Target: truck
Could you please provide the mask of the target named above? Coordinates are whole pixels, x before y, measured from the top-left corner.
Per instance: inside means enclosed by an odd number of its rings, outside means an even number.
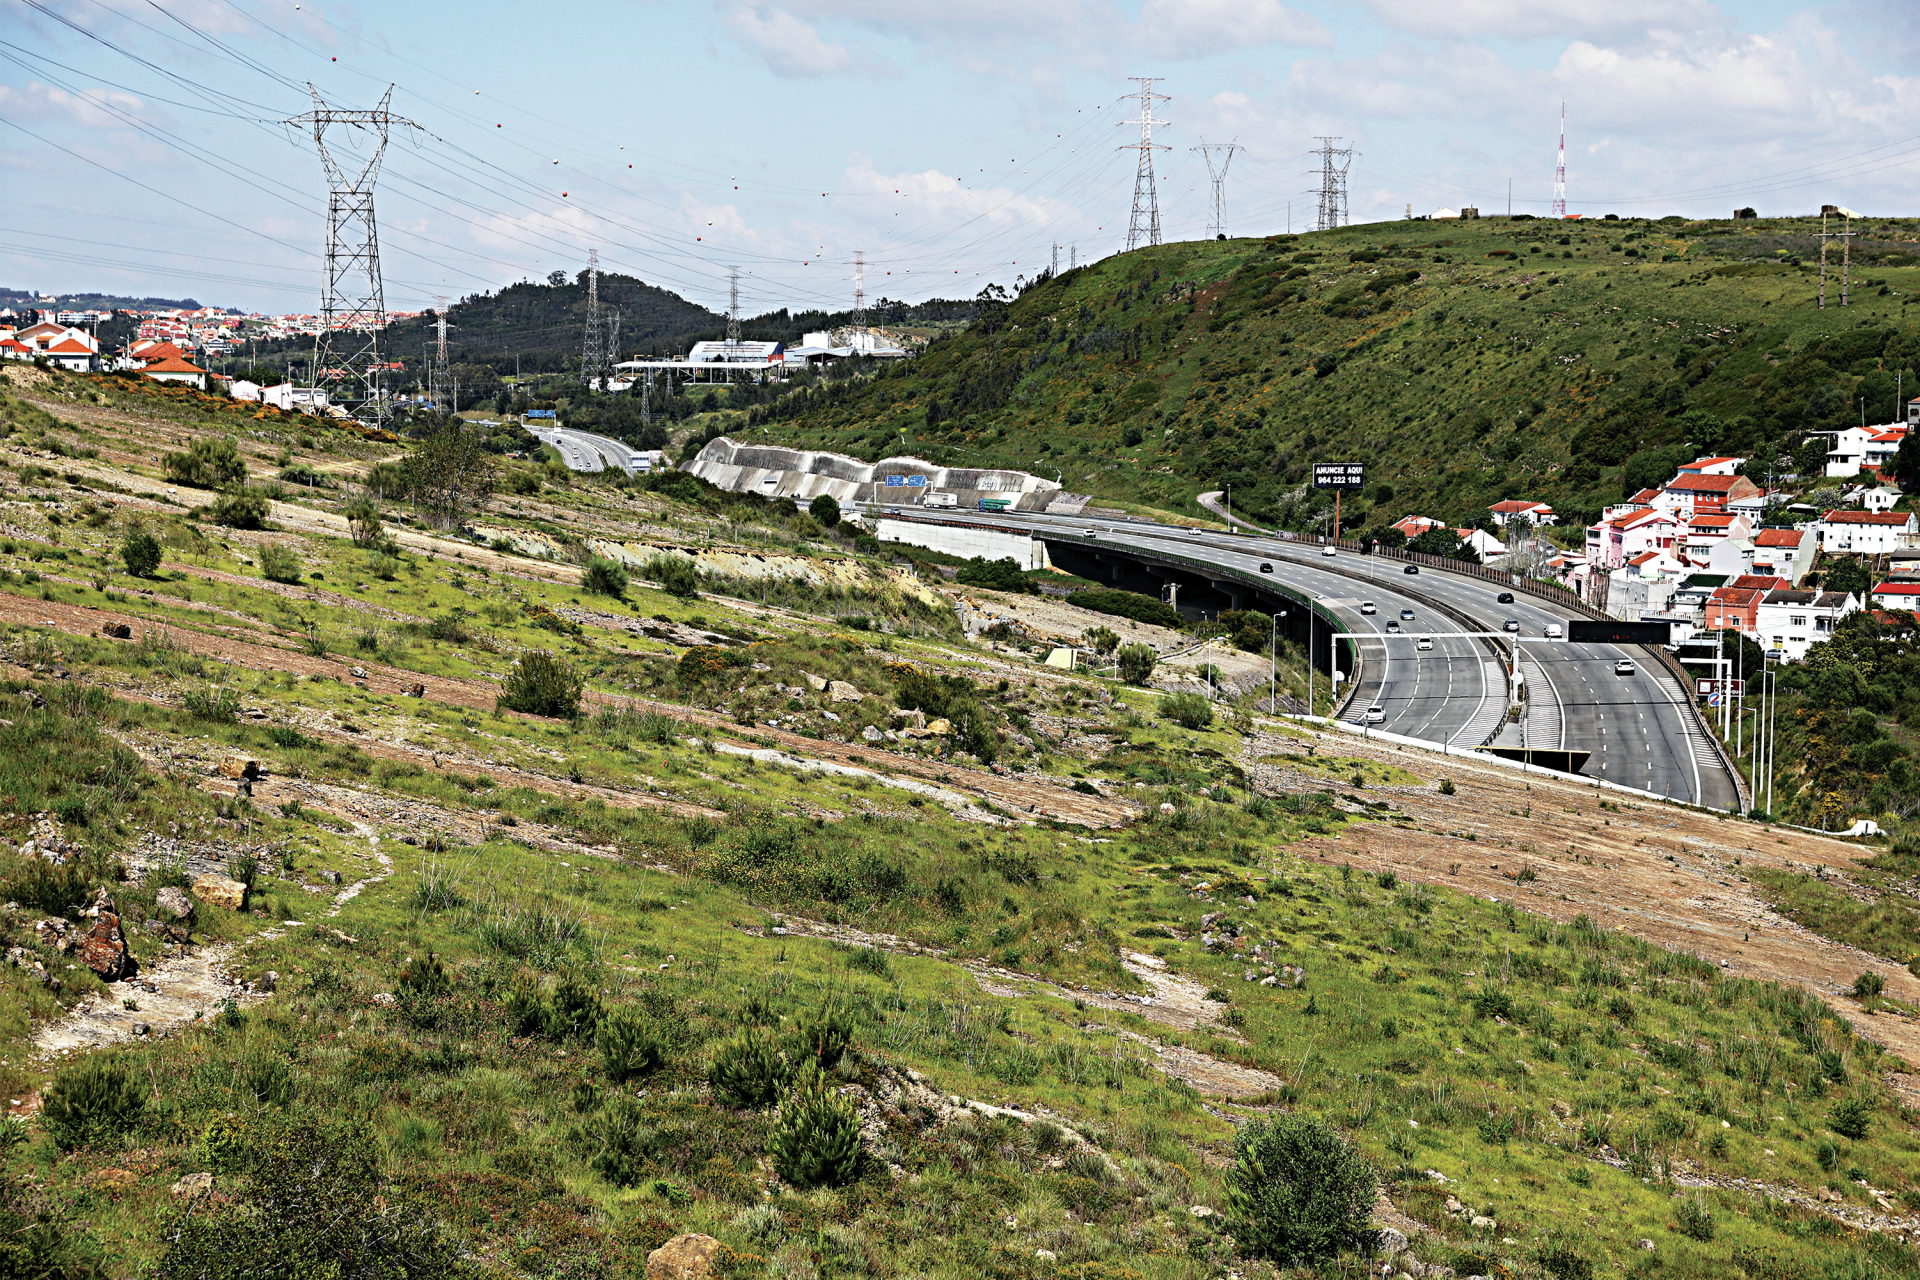
[[[978,510],[985,512],[1005,512],[1011,504],[1012,499],[1002,498],[981,498],[978,504]]]
[[[952,508],[957,506],[957,496],[951,493],[929,492],[924,497],[922,505],[926,507]]]

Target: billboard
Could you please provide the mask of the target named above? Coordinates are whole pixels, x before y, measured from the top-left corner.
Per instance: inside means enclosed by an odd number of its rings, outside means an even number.
[[[1744,679],[1713,679],[1701,678],[1696,680],[1697,696],[1715,696],[1723,694],[1739,697],[1744,695]]]
[[[1671,624],[1666,622],[1639,622],[1580,619],[1567,622],[1567,638],[1569,642],[1581,642],[1644,645],[1665,645],[1671,641]]]
[[[1332,489],[1357,490],[1363,488],[1365,464],[1357,463],[1313,463],[1312,468],[1312,485],[1318,489]]]

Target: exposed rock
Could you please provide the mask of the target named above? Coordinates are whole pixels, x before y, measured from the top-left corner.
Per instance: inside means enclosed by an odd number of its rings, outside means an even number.
[[[716,1238],[698,1233],[677,1235],[647,1256],[646,1280],[703,1280],[715,1271],[724,1246]]]
[[[195,879],[192,886],[193,897],[212,905],[235,911],[244,909],[247,896],[247,887],[242,882],[214,874],[206,874]]]
[[[828,690],[832,682],[812,674],[803,672],[803,677],[810,688],[816,691],[824,691]]]
[[[1636,1248],[1646,1251],[1651,1252],[1655,1251],[1656,1247],[1654,1241],[1649,1238],[1641,1238],[1636,1243]]]
[[[1307,974],[1303,967],[1289,964],[1282,966],[1279,975],[1281,984],[1297,989],[1304,988],[1307,980]]]
[[[117,915],[109,911],[100,911],[93,926],[79,941],[75,951],[76,957],[105,981],[117,981],[132,974],[137,967],[127,950]]]
[[[278,971],[266,971],[255,985],[255,991],[264,994],[271,994],[277,989]]]
[[[1470,1225],[1476,1229],[1498,1230],[1498,1221],[1484,1215],[1474,1215],[1470,1221]]]
[[[949,720],[942,718],[929,721],[926,726],[926,733],[931,736],[942,736],[951,733],[951,725]]]
[[[874,725],[868,725],[861,731],[861,738],[868,743],[877,743],[885,741],[886,735]]]
[[[260,766],[257,761],[242,757],[229,757],[220,764],[220,773],[229,778],[249,780],[257,779],[260,775]]]
[[[392,1006],[397,1004],[397,999],[391,992],[381,992],[375,994],[372,998],[373,1003],[382,1006]]]
[[[846,682],[836,680],[827,682],[825,688],[830,700],[834,702],[855,702],[862,701],[864,696],[856,687]]]
[[[367,673],[363,668],[356,666],[349,668],[350,678],[358,680],[363,680],[367,678]]]
[[[214,1175],[209,1172],[197,1172],[183,1176],[172,1185],[171,1193],[175,1198],[194,1197],[212,1191]]]
[[[426,690],[423,683],[416,682],[406,690],[405,696],[417,698],[424,698]]]
[[[1409,1245],[1407,1237],[1401,1232],[1392,1228],[1384,1228],[1375,1232],[1375,1248],[1378,1253],[1387,1257],[1393,1257],[1406,1251]]]
[[[43,946],[65,950],[67,936],[71,926],[64,918],[46,918],[37,922],[34,927],[37,938]]]
[[[130,639],[132,635],[130,624],[121,623],[112,623],[105,625],[102,629],[102,635],[108,638],[125,639]]]
[[[155,904],[158,911],[163,915],[175,921],[192,919],[195,911],[195,905],[192,896],[178,886],[167,886],[158,890],[155,896]]]
[[[913,729],[924,730],[927,726],[928,721],[924,712],[918,709],[908,710],[895,709],[891,715],[892,723],[897,726],[903,725]]]

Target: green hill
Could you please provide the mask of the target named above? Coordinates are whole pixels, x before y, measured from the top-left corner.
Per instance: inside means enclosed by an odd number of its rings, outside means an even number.
[[[1900,388],[1915,393],[1920,343],[1903,317],[1920,280],[1920,219],[1856,223],[1851,306],[1840,309],[1837,247],[1824,310],[1817,308],[1819,244],[1813,220],[1689,222],[1678,218],[1556,222],[1518,218],[1373,224],[1298,236],[1171,244],[1122,255],[1039,282],[1003,306],[987,305],[966,332],[934,343],[923,358],[865,381],[801,390],[750,415],[771,439],[873,456],[906,448],[945,464],[1023,466],[1100,497],[1191,510],[1194,493],[1232,484],[1236,511],[1296,529],[1311,526],[1323,505],[1305,483],[1312,460],[1368,462],[1369,490],[1347,506],[1349,528],[1419,511],[1466,522],[1503,497],[1545,500],[1576,521],[1696,453],[1725,452],[1810,466],[1825,444],[1808,430],[1857,423],[1891,420]]]

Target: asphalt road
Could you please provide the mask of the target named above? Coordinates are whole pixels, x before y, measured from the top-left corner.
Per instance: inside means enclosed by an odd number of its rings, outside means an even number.
[[[600,472],[610,464],[632,475],[639,468],[639,461],[634,452],[621,442],[594,434],[569,429],[540,427],[529,428],[529,432],[544,443],[552,445],[561,453],[562,459],[571,470],[586,472]]]
[[[1403,574],[1403,564],[1347,553],[1325,558],[1312,545],[1249,535],[1204,534],[1137,522],[1013,513],[928,512],[926,517],[1006,526],[1017,523],[1082,546],[1166,552],[1228,570],[1237,582],[1271,580],[1317,601],[1366,645],[1362,686],[1348,713],[1355,720],[1370,703],[1382,706],[1386,731],[1431,741],[1478,747],[1499,725],[1506,705],[1505,673],[1482,639],[1470,638],[1468,628],[1432,607],[1437,601],[1483,632],[1502,632],[1506,619],[1519,622],[1519,663],[1528,694],[1526,745],[1591,751],[1584,775],[1694,803],[1730,809],[1738,802],[1735,786],[1679,701],[1685,694],[1664,668],[1635,648],[1545,640],[1545,626],[1571,620],[1545,602],[1516,591],[1513,604],[1499,604],[1497,584],[1424,568],[1417,577]],[[1405,607],[1415,612],[1397,637],[1385,631]],[[1633,675],[1616,675],[1615,663],[1625,657],[1635,662]],[[1432,650],[1416,649],[1421,633],[1433,637]],[[1359,606],[1370,599],[1379,612],[1363,615]],[[1274,565],[1272,576],[1258,573],[1262,561]]]

